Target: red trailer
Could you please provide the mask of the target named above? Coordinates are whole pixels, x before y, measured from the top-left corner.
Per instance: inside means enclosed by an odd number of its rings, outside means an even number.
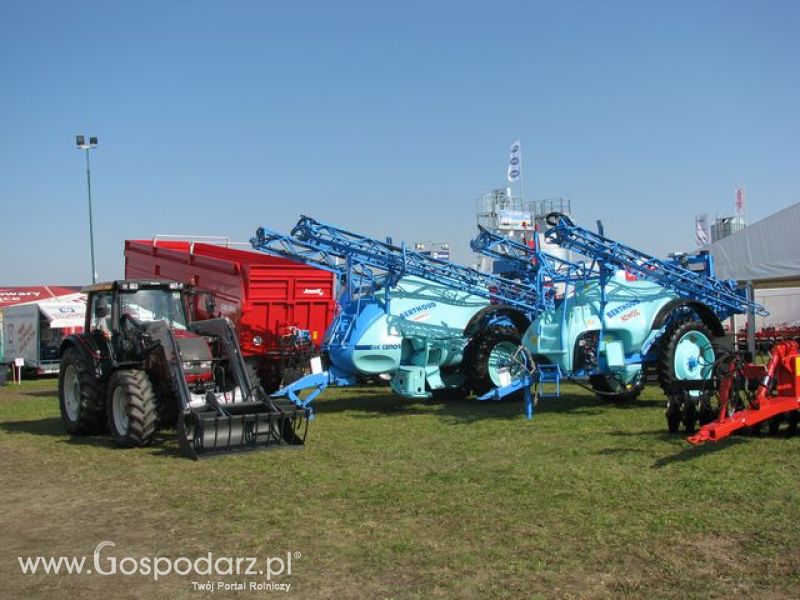
[[[282,381],[295,377],[298,363],[317,350],[335,313],[335,280],[331,273],[287,260],[252,251],[233,248],[218,244],[155,239],[149,240],[126,240],[125,245],[125,277],[166,279],[185,282],[213,295],[214,302],[212,307],[198,295],[194,309],[197,320],[226,315],[235,325],[245,360],[255,368],[268,392],[278,388]]]

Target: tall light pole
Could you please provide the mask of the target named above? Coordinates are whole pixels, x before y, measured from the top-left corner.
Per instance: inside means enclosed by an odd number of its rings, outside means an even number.
[[[89,142],[85,144],[85,137],[82,135],[76,135],[76,145],[79,150],[85,150],[86,160],[87,191],[88,195],[89,224],[92,283],[96,283],[95,259],[94,254],[93,225],[93,217],[91,191],[91,182],[90,167],[89,150],[95,148],[98,144],[98,137],[89,137]]]

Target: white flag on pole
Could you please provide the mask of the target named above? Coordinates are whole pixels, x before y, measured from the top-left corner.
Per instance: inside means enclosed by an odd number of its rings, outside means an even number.
[[[708,233],[708,214],[696,215],[696,242],[698,246],[704,246],[708,245],[709,238]]]
[[[521,144],[519,139],[512,144],[510,148],[509,161],[507,173],[508,182],[515,182],[520,178],[521,170]]]

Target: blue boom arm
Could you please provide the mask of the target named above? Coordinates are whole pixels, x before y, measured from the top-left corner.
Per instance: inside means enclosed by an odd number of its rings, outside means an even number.
[[[529,281],[535,282],[540,290],[545,282],[564,283],[587,279],[592,276],[591,268],[547,253],[540,249],[538,236],[534,235],[531,246],[519,242],[491,231],[479,225],[479,233],[470,243],[472,250],[476,252],[499,260],[510,261],[516,264],[521,277]]]
[[[403,245],[399,246],[379,241],[320,222],[303,215],[292,231],[292,236],[305,244],[326,252],[347,258],[350,263],[382,271],[385,275],[384,284],[389,289],[405,276],[414,276],[445,285],[460,291],[515,307],[534,317],[552,305],[552,301],[541,294],[539,286],[529,282],[521,282],[483,273],[474,269],[410,250]]]
[[[709,306],[721,320],[737,313],[753,312],[766,317],[768,313],[764,307],[748,299],[743,290],[738,289],[734,281],[724,280],[694,272],[677,264],[656,258],[598,234],[575,225],[566,215],[552,212],[547,218],[548,224],[552,226],[545,234],[547,240],[597,261],[601,268],[608,270],[622,269],[671,290],[679,296],[698,300]]]

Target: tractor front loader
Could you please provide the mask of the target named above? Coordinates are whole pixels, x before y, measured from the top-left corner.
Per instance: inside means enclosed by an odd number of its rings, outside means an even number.
[[[268,396],[245,364],[232,324],[225,318],[191,322],[187,317],[187,297],[192,291],[182,283],[161,281],[123,280],[86,287],[88,307],[84,333],[67,337],[61,347],[61,370],[59,382],[59,400],[62,420],[68,432],[77,435],[100,434],[107,428],[118,447],[135,447],[149,444],[159,428],[176,428],[181,453],[194,459],[210,454],[304,444],[307,427],[306,412],[287,402],[277,402]]]

